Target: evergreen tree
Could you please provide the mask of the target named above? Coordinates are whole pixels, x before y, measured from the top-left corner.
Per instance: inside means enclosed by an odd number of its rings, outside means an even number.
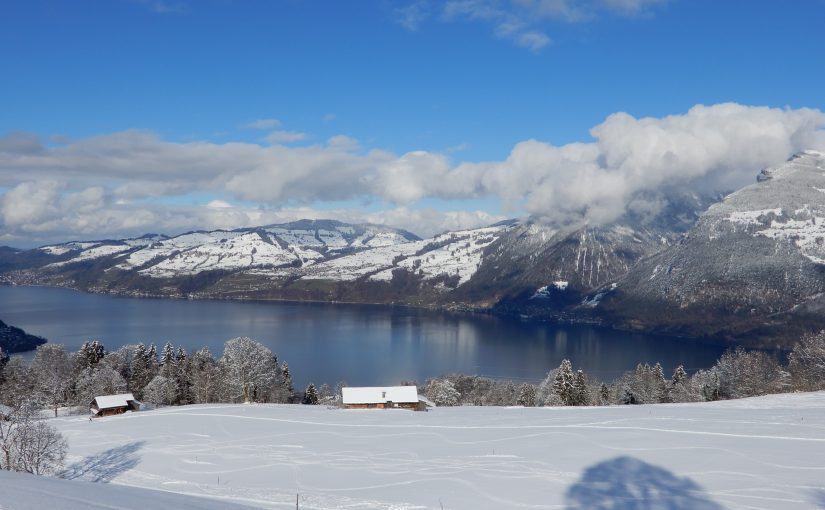
[[[572,396],[572,405],[581,406],[585,406],[590,405],[591,401],[590,391],[588,387],[584,373],[582,370],[578,370],[574,376]]]
[[[161,357],[159,374],[169,379],[173,379],[175,375],[176,370],[174,349],[171,343],[167,342],[164,346]]]
[[[306,405],[317,405],[319,402],[319,397],[315,387],[313,383],[310,383],[307,387],[305,391],[304,396],[302,403]]]
[[[183,347],[179,347],[175,356],[175,362],[176,370],[174,378],[178,389],[178,396],[176,404],[187,404],[192,402],[192,368],[185,351]]]
[[[139,343],[135,348],[132,359],[131,374],[129,382],[129,388],[138,400],[143,397],[143,390],[146,386],[153,378],[149,369],[149,358],[148,353],[143,343]]]
[[[653,402],[663,403],[668,401],[668,387],[661,364],[658,361],[651,370],[650,375],[651,380],[650,383],[652,387],[651,390]]]
[[[535,406],[536,400],[536,388],[533,384],[525,383],[521,385],[521,386],[517,400],[517,404],[526,407],[530,407]]]
[[[156,344],[152,343],[147,351],[146,355],[147,365],[147,369],[150,375],[149,381],[158,374],[158,357]]]
[[[553,382],[553,391],[558,397],[564,406],[574,405],[574,375],[571,362],[568,359],[564,359],[557,370]]]
[[[599,396],[601,401],[601,405],[608,405],[610,401],[610,394],[608,386],[604,383],[601,383],[599,391]]]
[[[688,377],[683,365],[679,364],[674,371],[671,381],[673,386],[679,385],[680,384],[684,384]]]
[[[283,379],[283,385],[289,397],[288,398],[290,402],[294,393],[294,388],[288,364],[284,361],[281,366],[281,370]]]
[[[216,389],[219,377],[219,372],[216,362],[208,348],[205,347],[200,350],[195,352],[189,365],[191,366],[191,384],[192,402],[197,403],[206,403],[213,402],[216,395]]]

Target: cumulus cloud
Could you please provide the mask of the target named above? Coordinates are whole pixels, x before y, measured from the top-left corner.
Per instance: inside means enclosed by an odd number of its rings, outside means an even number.
[[[650,216],[666,205],[669,190],[729,191],[751,182],[759,169],[780,163],[796,152],[809,148],[825,150],[825,114],[819,110],[754,107],[728,103],[709,106],[697,106],[682,114],[656,118],[637,118],[625,113],[612,114],[591,130],[592,140],[559,146],[536,140],[520,141],[502,161],[455,162],[448,153],[413,151],[403,154],[365,148],[352,138],[337,135],[323,143],[301,146],[165,141],[149,131],[127,131],[73,141],[61,146],[46,146],[33,134],[18,133],[0,138],[0,186],[7,188],[0,198],[0,237],[32,240],[34,236],[97,237],[149,231],[171,232],[196,228],[229,228],[308,217],[365,220],[402,226],[422,235],[448,228],[462,228],[500,219],[498,213],[422,210],[418,202],[428,198],[451,199],[498,198],[512,216],[528,214],[553,224],[610,222],[629,212]],[[390,204],[382,212],[369,213],[354,205],[332,211],[324,204]],[[168,205],[191,202],[200,194],[223,197],[201,205]],[[255,204],[251,207],[236,207],[233,203]]]

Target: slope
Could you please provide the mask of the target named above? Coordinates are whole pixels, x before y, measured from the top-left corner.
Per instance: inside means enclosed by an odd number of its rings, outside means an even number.
[[[68,473],[75,479],[98,479],[103,472],[112,483],[223,498],[263,508],[294,508],[298,492],[302,509],[444,509],[559,508],[607,508],[605,500],[641,505],[647,497],[665,499],[662,508],[695,509],[803,509],[825,504],[825,425],[825,392],[779,395],[713,403],[581,408],[437,408],[429,412],[329,409],[318,406],[260,405],[200,405],[141,412],[91,422],[84,417],[50,419],[68,438],[71,446]]]

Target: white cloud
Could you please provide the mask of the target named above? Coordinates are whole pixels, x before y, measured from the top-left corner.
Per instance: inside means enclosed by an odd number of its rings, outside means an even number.
[[[280,130],[269,133],[265,138],[266,141],[271,144],[286,144],[293,143],[304,140],[309,136],[306,133],[291,131]]]
[[[488,24],[492,26],[494,35],[537,53],[553,41],[546,31],[551,23],[578,23],[585,22],[598,18],[601,13],[623,16],[651,15],[653,7],[665,4],[669,0],[449,0],[445,2],[439,2],[424,0],[417,0],[393,11],[396,21],[409,30],[416,31],[432,17],[447,22],[462,20]]]
[[[422,211],[417,203],[425,198],[458,199],[497,196],[512,215],[530,214],[556,224],[585,221],[610,222],[630,210],[652,213],[666,202],[666,191],[674,188],[724,192],[751,182],[759,169],[782,162],[795,152],[808,148],[825,149],[825,114],[817,110],[754,107],[728,103],[710,106],[696,106],[685,113],[659,118],[636,118],[625,113],[615,113],[591,130],[593,140],[557,146],[532,139],[517,144],[503,161],[455,162],[445,153],[414,151],[402,154],[362,147],[356,140],[340,135],[322,143],[297,147],[248,143],[168,142],[146,131],[128,131],[73,141],[61,146],[44,146],[32,134],[17,134],[0,139],[0,185],[8,189],[0,198],[0,237],[10,239],[102,237],[147,231],[243,226],[306,215],[313,217],[370,218],[423,233],[449,224],[466,225],[494,217],[494,213]],[[332,211],[306,208],[330,202],[357,204],[391,203],[389,210],[370,214],[353,205]],[[199,192],[223,197],[201,206],[173,206],[168,203],[190,203]],[[232,201],[251,202],[261,207],[239,208]],[[169,196],[161,206],[156,199]]]
[[[261,130],[272,129],[280,127],[281,123],[279,120],[272,118],[264,118],[251,121],[241,126],[247,129],[257,129]]]

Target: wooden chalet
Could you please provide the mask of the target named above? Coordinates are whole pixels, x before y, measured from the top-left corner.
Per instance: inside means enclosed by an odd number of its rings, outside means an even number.
[[[99,396],[94,398],[90,405],[90,410],[93,417],[101,417],[122,414],[128,411],[138,411],[141,405],[130,392],[125,394]]]
[[[428,407],[436,407],[433,403],[424,397],[418,395],[417,386],[393,386],[391,387],[348,387],[342,388],[342,403],[345,409],[386,409],[397,408],[421,411],[426,411]]]

